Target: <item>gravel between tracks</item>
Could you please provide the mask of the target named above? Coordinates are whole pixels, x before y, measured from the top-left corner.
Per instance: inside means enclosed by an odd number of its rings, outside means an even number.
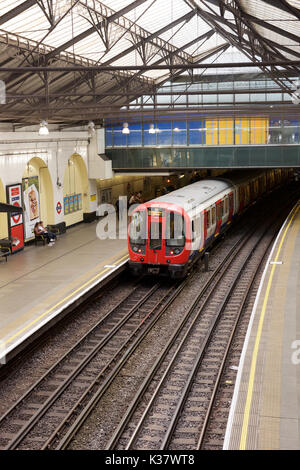
[[[179,297],[174,301],[147,337],[138,348],[107,392],[103,397],[91,415],[71,443],[69,448],[75,450],[83,449],[92,450],[103,450],[131,400],[147,374],[151,366],[155,361],[181,320],[185,306],[190,304],[194,300],[196,295],[199,291],[199,286],[205,283],[211,273],[204,271],[202,265],[191,281],[186,287]],[[228,251],[228,246],[232,246],[238,239],[238,234],[236,233],[229,235],[215,255],[211,256],[210,265],[210,270],[214,270],[223,258],[224,253]],[[157,352],[157,356],[153,354],[153,350]],[[153,382],[152,388],[157,384]]]
[[[133,280],[129,279],[128,281],[122,282],[122,289],[117,285],[110,288],[105,287],[103,293],[98,294],[98,298],[93,300],[75,310],[72,315],[65,318],[43,337],[42,344],[38,345],[36,349],[25,356],[25,362],[20,355],[20,360],[14,365],[13,370],[8,364],[9,372],[2,376],[0,374],[0,416],[4,414],[8,408],[14,404],[26,391],[31,386],[73,345],[114,306],[118,305],[123,298],[131,291]]]

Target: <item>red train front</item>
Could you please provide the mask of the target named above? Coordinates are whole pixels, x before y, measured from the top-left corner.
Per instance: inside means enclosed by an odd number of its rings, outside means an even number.
[[[174,204],[149,202],[138,206],[131,214],[129,228],[129,239],[128,246],[130,259],[129,264],[131,271],[138,276],[144,273],[161,274],[166,274],[173,278],[185,276],[190,252],[187,248],[190,242],[189,223],[189,219],[184,210]]]

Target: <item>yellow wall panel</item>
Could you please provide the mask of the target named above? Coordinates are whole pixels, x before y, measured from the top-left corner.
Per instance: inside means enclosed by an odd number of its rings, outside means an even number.
[[[82,221],[84,212],[88,212],[89,208],[89,199],[88,176],[84,161],[81,156],[77,154],[73,154],[69,160],[65,171],[64,180],[64,197],[69,196],[76,194],[82,194],[82,210],[77,210],[68,214],[65,214],[66,227]]]
[[[206,144],[209,145],[218,145],[218,120],[216,119],[212,120],[206,120]]]
[[[219,144],[221,145],[225,145],[226,143],[226,120],[221,119],[220,121],[219,119]]]

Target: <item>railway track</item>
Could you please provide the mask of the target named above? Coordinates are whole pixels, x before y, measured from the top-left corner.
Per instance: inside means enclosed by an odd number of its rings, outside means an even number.
[[[129,348],[130,344],[138,338],[142,338],[150,323],[154,321],[155,314],[159,315],[176,289],[176,285],[168,283],[161,287],[158,283],[148,285],[142,282],[137,284],[129,295],[115,308],[110,311],[92,328],[23,395],[0,419],[0,448],[7,449],[26,448],[30,449],[45,448],[57,437],[58,432],[62,433],[62,428],[74,418],[84,403],[84,399],[90,398],[94,388],[101,386],[105,381],[114,367],[121,364],[124,351]]]
[[[187,278],[183,283],[170,283],[145,285],[138,283],[135,287],[123,300],[118,306],[110,311],[92,328],[23,395],[0,419],[0,449],[41,449],[64,448],[85,419],[95,404],[104,394],[122,367],[168,307],[177,297],[189,281]],[[225,258],[229,259],[235,249],[236,244]],[[216,271],[213,276],[217,275]]]
[[[0,419],[0,449],[66,449],[99,402],[110,390],[118,376],[152,330],[178,296],[182,293],[184,305],[184,288],[192,280],[192,275],[183,282],[177,284],[169,282],[148,284],[142,280],[132,290],[117,307],[112,309],[26,392]],[[242,280],[241,259],[246,258],[245,264],[250,261],[252,254],[244,254],[240,260],[236,258],[237,253],[244,252],[246,245],[253,243],[255,238],[262,238],[262,234],[255,235],[256,231],[254,227],[252,232],[247,231],[241,237],[229,250],[202,288],[192,306],[184,315],[180,324],[138,389],[138,394],[131,402],[126,413],[106,448],[139,448],[141,437],[136,434],[133,438],[131,429],[137,427],[147,407],[142,397],[147,395],[147,400],[154,404],[156,399],[148,396],[152,393],[151,386],[162,381],[171,383],[176,374],[176,359],[172,359],[174,344],[187,344],[187,337],[194,334],[194,349],[199,350],[199,345],[208,334],[207,327],[211,328],[210,337],[215,337],[217,329],[232,330],[233,318],[228,319],[228,324],[223,324],[223,310],[237,308],[225,300],[225,294],[221,293],[219,298],[213,301],[213,295],[217,295],[219,283],[225,280],[224,273],[236,269],[236,275],[228,274],[227,285],[228,289]],[[159,448],[178,448],[178,440],[182,439],[178,430],[195,380],[194,375],[191,380],[183,379],[182,383],[189,383],[185,397],[177,400],[176,413],[170,412],[170,405],[163,403],[163,409],[169,411],[170,430],[158,442],[149,438],[144,448]],[[214,382],[208,360],[207,375],[211,378],[199,380],[207,388]],[[200,336],[191,331],[196,327],[199,307],[202,313]],[[212,327],[216,308],[224,300],[224,309],[220,307],[219,318]],[[153,434],[152,426],[140,424],[141,432]],[[214,439],[205,438],[201,443],[212,447],[217,446]],[[145,415],[142,422],[153,421],[150,415],[151,406]],[[215,301],[216,306],[204,314],[205,306],[214,306]],[[187,372],[190,368],[189,359],[183,369]],[[201,349],[203,354],[209,346],[205,344]],[[154,428],[159,430],[162,425],[155,423]],[[207,430],[213,421],[209,416]],[[186,427],[192,428],[193,418]],[[195,365],[195,374],[198,373],[199,365]],[[128,433],[130,443],[125,443]],[[163,378],[166,371],[169,379]],[[178,386],[174,385],[173,395]],[[184,364],[182,357],[178,363]],[[242,285],[241,290],[245,291],[245,285]],[[250,253],[255,250],[250,246]],[[162,415],[166,424],[166,417]]]
[[[220,448],[225,430],[230,401],[230,396],[226,398],[226,385],[221,381],[232,350],[232,345],[257,273],[268,250],[276,234],[276,230],[270,230],[270,224],[266,224],[263,230],[254,230],[247,240],[240,243],[234,255],[222,267],[218,279],[205,295],[201,291],[185,315],[189,318],[189,326],[184,328],[183,323],[170,341],[165,350],[148,375],[105,449],[192,450],[203,448]],[[223,390],[223,408],[216,405],[216,398],[222,386]],[[220,413],[223,426],[220,430]]]

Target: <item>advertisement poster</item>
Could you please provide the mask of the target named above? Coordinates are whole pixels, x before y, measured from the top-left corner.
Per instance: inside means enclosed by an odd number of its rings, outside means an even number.
[[[74,196],[72,195],[73,196],[69,196],[69,213],[73,213],[74,211]]]
[[[10,235],[12,239],[12,252],[15,252],[20,250],[24,248],[24,239],[23,224],[20,224],[15,226],[11,227],[10,231]]]
[[[23,214],[17,213],[9,213],[8,218],[9,236],[12,240],[12,251],[15,252],[24,248],[23,218]],[[13,185],[7,186],[7,199],[9,204],[18,207],[22,207],[22,185],[20,184]]]
[[[77,211],[78,211],[78,195],[76,195],[78,194],[74,195],[74,212]]]
[[[78,211],[82,210],[82,194],[80,193],[81,194],[77,194],[70,196],[65,196],[64,199],[64,213],[65,215]]]
[[[29,177],[22,180],[23,197],[24,205],[25,240],[33,239],[34,235],[33,231],[35,223],[40,220],[40,213],[39,190],[39,185],[38,176],[33,177]]]
[[[82,210],[82,194],[80,194],[82,193],[78,194],[78,210]]]
[[[65,215],[69,214],[69,197],[67,196],[65,197],[64,198],[64,213]]]

